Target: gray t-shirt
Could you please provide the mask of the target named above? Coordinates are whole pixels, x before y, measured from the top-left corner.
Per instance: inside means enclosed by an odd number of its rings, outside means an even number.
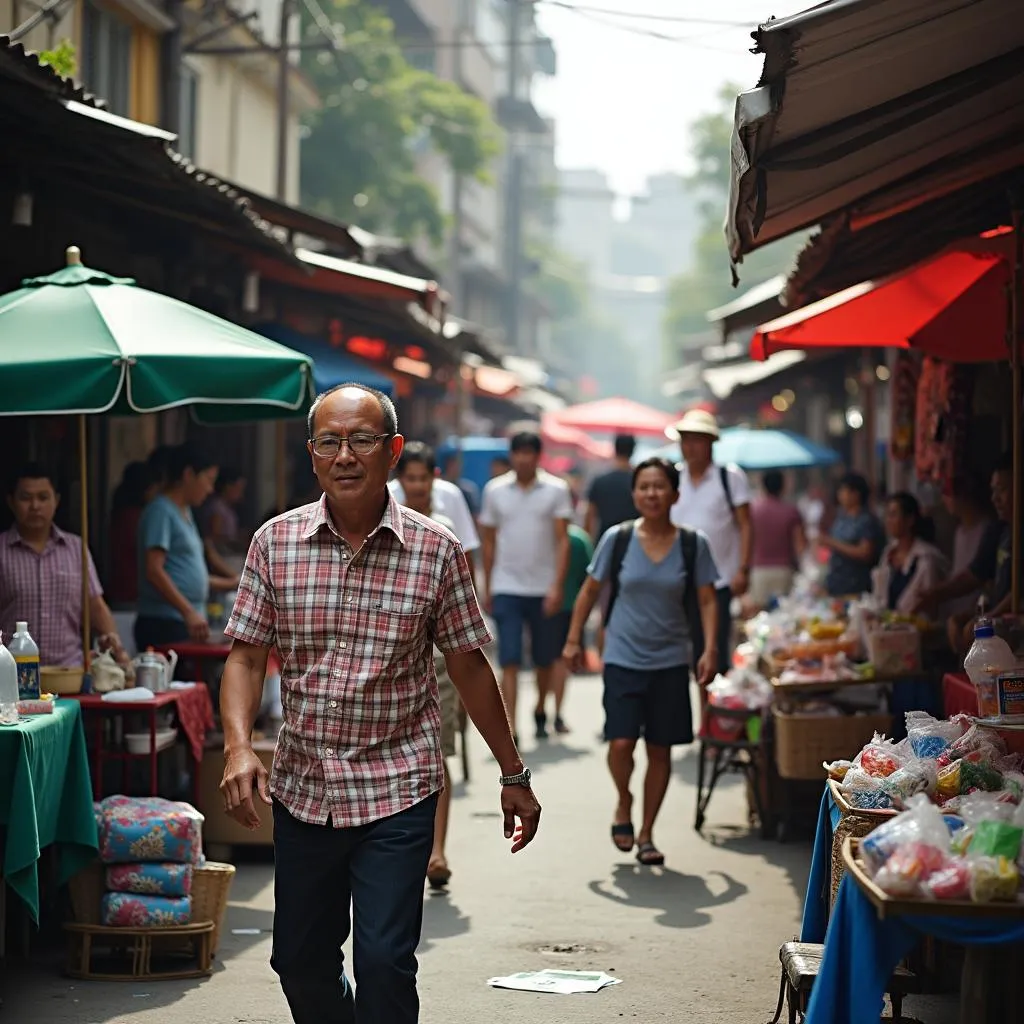
[[[665,558],[659,564],[652,561],[635,535],[630,540],[620,571],[618,595],[606,633],[603,658],[605,663],[636,670],[657,670],[692,664],[691,631],[683,609],[685,569],[680,542],[674,543]],[[616,527],[602,536],[587,573],[601,584],[609,581]],[[706,536],[697,530],[695,569],[697,587],[715,584],[718,574]]]

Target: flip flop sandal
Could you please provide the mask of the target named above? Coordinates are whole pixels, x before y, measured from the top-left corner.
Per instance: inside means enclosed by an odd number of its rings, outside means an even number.
[[[636,858],[639,863],[646,866],[660,866],[664,864],[665,858],[663,854],[650,842],[643,842],[639,847],[636,854]]]
[[[448,884],[452,876],[451,870],[447,868],[437,869],[428,873],[427,878],[429,884],[432,889],[437,890],[445,888]]]
[[[620,852],[629,852],[633,849],[634,843],[634,826],[630,823],[621,823],[611,825],[611,835],[613,843]],[[628,846],[622,844],[620,840],[628,840]]]

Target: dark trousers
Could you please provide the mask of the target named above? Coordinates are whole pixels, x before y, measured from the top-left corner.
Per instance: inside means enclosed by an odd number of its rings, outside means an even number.
[[[189,639],[189,631],[183,620],[163,617],[149,616],[138,616],[135,622],[133,631],[137,650],[141,652],[151,646],[155,647],[175,643],[183,643]]]
[[[388,818],[352,828],[311,825],[295,819],[281,804],[274,802],[275,854],[275,914],[271,965],[279,976],[295,1024],[416,1024],[419,1018],[415,953],[421,934],[424,883],[433,835],[436,795]],[[345,974],[342,945],[353,932],[353,972],[357,987],[355,994]]]

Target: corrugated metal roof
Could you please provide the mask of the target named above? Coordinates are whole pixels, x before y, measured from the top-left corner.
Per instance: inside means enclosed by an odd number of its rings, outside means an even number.
[[[62,76],[49,65],[40,63],[38,54],[26,48],[22,42],[13,41],[8,35],[0,35],[0,69],[38,87],[51,92],[56,98],[76,101],[98,109],[105,109],[107,104],[105,100],[87,91],[84,86],[74,79]]]

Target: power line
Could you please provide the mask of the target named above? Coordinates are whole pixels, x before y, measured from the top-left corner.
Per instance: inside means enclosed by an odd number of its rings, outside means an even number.
[[[587,5],[570,3],[565,0],[533,0],[533,6],[549,6],[580,13],[587,13],[632,19],[681,24],[692,24],[728,28],[750,28],[750,22],[725,19],[720,19],[675,15],[667,15],[606,8]]]

